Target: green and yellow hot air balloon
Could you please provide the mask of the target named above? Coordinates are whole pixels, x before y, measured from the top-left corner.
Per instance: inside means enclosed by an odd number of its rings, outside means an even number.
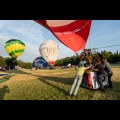
[[[12,57],[10,58],[14,58],[15,59],[23,53],[25,49],[25,44],[20,40],[14,39],[10,39],[12,40],[8,40],[5,44],[5,46],[6,52]]]

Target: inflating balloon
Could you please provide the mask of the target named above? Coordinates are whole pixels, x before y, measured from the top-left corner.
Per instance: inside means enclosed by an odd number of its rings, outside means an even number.
[[[66,46],[75,52],[79,52],[77,51],[84,49],[86,45],[90,30],[92,20],[36,20],[34,21],[40,24],[44,27],[51,31],[55,36],[59,40]]]
[[[52,40],[49,40],[41,44],[39,50],[42,57],[52,66],[56,65],[55,64],[55,60],[56,61],[58,56],[59,50],[58,46],[56,42]]]
[[[38,57],[33,61],[32,66],[35,67],[40,67],[40,68],[44,67],[45,68],[49,66],[48,62],[42,57]]]
[[[21,55],[24,51],[25,49],[25,44],[21,41],[16,39],[12,39],[8,41],[5,43],[5,49],[7,53],[12,57],[10,58],[16,58]]]

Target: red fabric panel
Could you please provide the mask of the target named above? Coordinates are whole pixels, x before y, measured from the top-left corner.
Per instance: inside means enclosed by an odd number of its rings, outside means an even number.
[[[48,27],[46,23],[46,20],[33,20],[36,22],[40,24],[44,27],[48,29]]]
[[[48,26],[46,22],[46,20],[34,20],[38,23],[42,25],[51,31],[58,39],[59,40],[66,46],[75,52],[76,52],[85,48],[85,47],[89,34],[92,20],[76,20],[76,21],[71,23],[67,25],[56,27]]]
[[[91,25],[91,20],[76,20],[76,21],[70,24],[64,26],[56,27],[50,27],[49,25],[51,32],[52,30],[52,32],[62,43],[75,52],[76,52],[85,48],[85,47],[88,37]]]

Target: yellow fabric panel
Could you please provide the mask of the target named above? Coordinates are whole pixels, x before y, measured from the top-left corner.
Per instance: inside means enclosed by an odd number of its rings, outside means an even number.
[[[6,51],[9,53],[11,53],[11,51],[20,50],[21,49],[25,49],[25,46],[17,43],[18,44],[9,45],[11,46],[6,47]]]
[[[17,58],[18,57],[16,53],[12,55],[12,58]]]
[[[10,44],[11,50],[12,51],[14,51],[16,46],[14,45],[16,44],[12,44],[11,46]]]
[[[20,45],[21,44],[17,43],[15,45],[15,50],[19,50],[20,49]]]
[[[20,45],[19,48],[20,49],[25,49],[25,46],[24,45]]]
[[[25,46],[21,44],[17,43],[13,44],[11,44],[11,45],[6,47],[6,51],[9,55],[13,50],[13,52],[17,50],[24,50],[25,48]],[[17,52],[19,53],[15,53],[10,57],[15,58],[16,58],[22,54],[24,52]]]
[[[24,52],[19,52],[14,54],[13,53],[12,58],[16,58],[22,54]]]
[[[12,52],[11,51],[11,46],[10,46],[6,47],[7,54],[8,53]]]

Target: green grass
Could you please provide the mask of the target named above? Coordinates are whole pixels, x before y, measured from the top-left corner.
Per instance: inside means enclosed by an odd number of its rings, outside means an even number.
[[[8,80],[9,79],[2,78],[1,80],[0,78],[0,83],[2,83]]]
[[[14,70],[3,72],[6,73],[10,73],[8,74],[12,76],[6,81],[2,81],[4,82],[0,83],[0,100],[120,100],[120,68],[112,68],[114,73],[112,78],[113,82],[113,87],[114,87],[111,91],[109,88],[105,88],[106,92],[104,93],[103,93],[99,90],[90,90],[80,87],[78,92],[77,96],[69,96],[69,91],[72,84],[74,80],[75,76],[77,72],[78,71],[73,68],[69,69],[65,69],[45,70],[35,70],[35,71],[24,69],[18,70]]]

